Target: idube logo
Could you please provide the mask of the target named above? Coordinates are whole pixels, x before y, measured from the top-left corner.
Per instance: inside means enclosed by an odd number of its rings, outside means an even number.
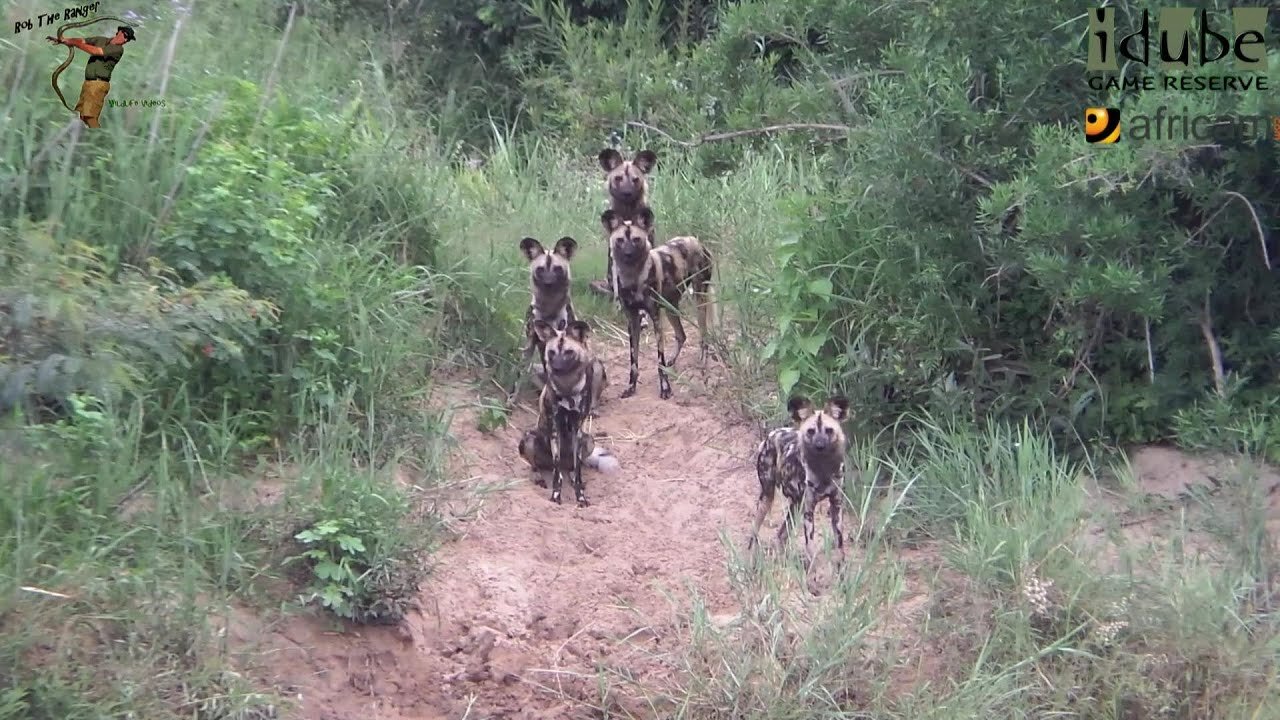
[[[1160,8],[1158,18],[1158,31],[1153,32],[1150,12],[1142,10],[1138,30],[1122,36],[1116,30],[1117,13],[1113,6],[1089,10],[1087,71],[1102,74],[1088,77],[1089,88],[1096,90],[1122,89],[1126,90],[1235,91],[1268,90],[1268,62],[1265,36],[1268,20],[1268,7],[1237,7],[1232,9],[1230,24],[1219,19],[1215,28],[1207,10],[1183,7]],[[1202,70],[1218,72],[1207,74],[1156,77],[1142,72],[1143,67],[1153,71],[1153,59],[1158,59],[1160,70]],[[1121,62],[1127,67],[1137,66],[1137,72],[1120,75]]]

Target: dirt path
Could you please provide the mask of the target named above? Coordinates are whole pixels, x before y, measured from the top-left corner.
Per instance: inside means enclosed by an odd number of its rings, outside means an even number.
[[[475,392],[462,383],[438,386],[438,400],[456,409],[451,431],[460,445],[451,462],[451,478],[473,488],[503,486],[497,492],[465,492],[445,513],[467,516],[450,522],[456,537],[433,558],[434,570],[421,588],[421,608],[399,629],[363,628],[358,637],[326,635],[318,623],[290,623],[277,650],[304,664],[282,674],[302,697],[302,717],[308,720],[478,718],[533,720],[599,717],[592,707],[620,705],[644,717],[644,707],[630,697],[601,698],[595,668],[609,666],[645,682],[660,682],[672,672],[659,655],[674,646],[674,625],[687,607],[687,587],[696,588],[710,613],[737,611],[729,589],[721,531],[739,543],[749,526],[755,480],[749,459],[757,438],[750,425],[728,419],[707,400],[707,384],[722,373],[712,365],[700,371],[695,328],[676,368],[686,372],[671,401],[658,399],[652,333],[644,334],[639,392],[623,401],[628,359],[625,343],[603,328],[594,343],[611,375],[600,416],[592,429],[617,456],[622,468],[614,474],[585,471],[590,508],[577,509],[567,486],[565,505],[551,504],[548,490],[538,487],[514,448],[521,433],[536,421],[530,409],[517,409],[506,427],[485,435],[476,429]]]

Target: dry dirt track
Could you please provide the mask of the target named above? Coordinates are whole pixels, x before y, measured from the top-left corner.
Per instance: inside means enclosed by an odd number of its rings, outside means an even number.
[[[475,430],[475,392],[463,384],[442,384],[436,402],[456,408],[451,432],[458,441],[449,477],[469,487],[506,486],[496,492],[466,493],[444,507],[455,537],[433,558],[435,569],[421,587],[421,609],[400,628],[361,628],[358,638],[327,633],[317,621],[291,621],[277,632],[275,679],[301,696],[301,717],[307,720],[481,718],[536,720],[599,717],[591,708],[608,702],[644,716],[644,706],[620,695],[603,701],[594,674],[598,666],[616,667],[647,682],[660,683],[672,670],[660,655],[676,647],[675,624],[688,606],[686,587],[696,587],[711,613],[734,613],[720,532],[740,545],[750,524],[756,484],[750,458],[758,435],[748,424],[727,420],[706,398],[706,385],[719,373],[712,363],[699,370],[697,331],[692,329],[676,368],[686,373],[670,400],[659,400],[652,333],[644,333],[640,385],[635,397],[620,399],[628,362],[625,339],[595,337],[595,350],[605,358],[611,381],[593,430],[622,463],[616,474],[584,471],[590,508],[578,509],[566,484],[564,505],[550,503],[548,490],[536,487],[514,448],[520,433],[535,421],[529,409],[515,411],[508,426],[487,435]],[[761,533],[767,538],[780,510]]]

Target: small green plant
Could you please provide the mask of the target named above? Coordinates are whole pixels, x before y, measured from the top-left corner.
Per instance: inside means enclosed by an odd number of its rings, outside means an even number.
[[[1280,423],[1276,419],[1277,401],[1273,398],[1252,402],[1243,393],[1229,392],[1225,397],[1210,396],[1176,412],[1172,422],[1174,434],[1179,445],[1191,450],[1230,452],[1249,455],[1272,462],[1280,462]]]
[[[305,604],[318,603],[341,617],[357,620],[359,602],[366,595],[364,581],[372,568],[370,552],[361,536],[361,529],[357,521],[346,517],[322,521],[293,536],[309,548],[291,560],[309,559],[314,579],[307,593],[299,599]]]
[[[810,252],[797,236],[793,235],[780,240],[775,251],[775,258],[780,269],[772,291],[779,297],[782,309],[778,322],[777,335],[764,347],[763,360],[777,359],[778,365],[778,381],[782,396],[788,396],[797,385],[821,390],[819,378],[830,378],[837,366],[832,359],[823,355],[823,350],[833,338],[829,312],[834,302],[832,280],[816,273],[820,271],[809,258]]]
[[[497,429],[507,425],[509,417],[509,411],[504,407],[497,405],[484,405],[478,414],[477,423],[477,429],[485,433],[489,433]]]

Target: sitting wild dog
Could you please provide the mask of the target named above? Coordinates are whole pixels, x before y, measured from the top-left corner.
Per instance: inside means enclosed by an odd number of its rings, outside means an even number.
[[[546,488],[545,474],[554,472],[555,465],[552,439],[537,430],[527,430],[517,444],[518,453],[535,473],[535,483],[540,487]],[[610,451],[595,444],[595,437],[585,432],[579,432],[578,461],[603,473],[614,473],[620,468],[620,464]]]
[[[581,428],[607,382],[603,365],[594,359],[587,345],[590,328],[585,321],[575,320],[562,330],[558,330],[544,320],[536,320],[533,327],[543,344],[547,377],[540,396],[537,433],[551,440],[551,454],[554,467],[551,500],[560,504],[562,480],[566,474],[571,474],[576,500],[580,508],[588,505],[582,478],[582,454],[579,449],[583,434]]]
[[[576,252],[577,244],[573,237],[565,236],[558,240],[552,251],[548,253],[539,241],[531,237],[524,237],[518,245],[529,262],[529,278],[531,293],[531,300],[525,319],[526,345],[523,354],[523,360],[526,364],[536,352],[538,360],[533,372],[535,382],[539,387],[545,382],[546,370],[543,355],[543,343],[533,329],[534,323],[539,320],[549,322],[556,330],[562,330],[577,319],[570,296],[571,272],[569,263]]]
[[[599,153],[598,161],[605,174],[605,183],[611,210],[623,220],[634,220],[641,207],[648,210],[647,175],[656,167],[657,159],[656,153],[647,149],[639,151],[631,161],[626,161],[617,150],[606,148]],[[591,289],[600,294],[613,296],[617,290],[612,287],[613,273],[613,260],[611,248],[607,248],[607,267],[605,279],[590,282]]]
[[[691,236],[674,237],[661,246],[653,249],[653,212],[647,208],[640,208],[633,220],[625,220],[612,210],[602,212],[601,222],[608,233],[613,264],[613,285],[617,291],[617,300],[627,319],[630,350],[630,371],[628,388],[620,396],[625,399],[636,393],[641,313],[647,314],[653,323],[658,353],[659,396],[667,400],[672,393],[666,370],[673,366],[686,340],[686,334],[680,318],[679,303],[686,289],[691,292],[697,305],[697,322],[701,336],[701,358],[705,361],[708,351],[707,337],[708,317],[711,310],[710,284],[713,267],[712,257],[696,238]],[[664,334],[659,322],[666,303],[672,307],[666,313],[677,344],[670,361],[665,357]]]
[[[816,410],[808,399],[796,396],[789,399],[788,408],[794,423],[792,427],[781,427],[771,430],[759,446],[755,458],[760,490],[754,524],[746,547],[753,548],[764,519],[772,507],[776,491],[780,488],[789,502],[789,508],[778,531],[778,542],[784,546],[798,510],[802,515],[807,565],[812,563],[811,544],[815,533],[814,514],[816,505],[824,499],[828,500],[830,521],[842,562],[844,554],[844,541],[841,517],[841,490],[844,474],[847,439],[840,425],[847,417],[848,401],[842,396],[831,396],[821,410]]]

